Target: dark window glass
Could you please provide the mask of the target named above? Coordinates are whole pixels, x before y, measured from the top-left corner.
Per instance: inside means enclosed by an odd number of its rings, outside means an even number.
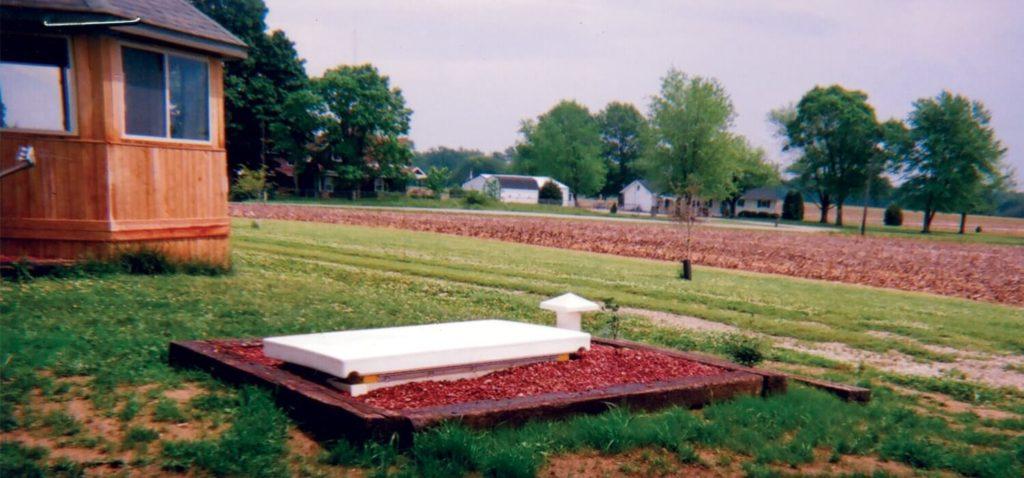
[[[183,139],[205,140],[209,139],[208,82],[208,66],[206,62],[172,55],[168,57],[169,69],[170,108],[171,137]]]
[[[0,127],[5,128],[53,131],[68,131],[72,129],[68,82],[70,62],[67,40],[63,38],[7,34],[0,36]]]
[[[166,92],[164,66],[164,56],[159,53],[124,47],[122,56],[125,81],[125,122],[126,132],[131,135],[136,135],[166,137]]]

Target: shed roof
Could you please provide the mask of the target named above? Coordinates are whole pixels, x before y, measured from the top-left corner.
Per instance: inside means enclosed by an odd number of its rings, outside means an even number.
[[[62,23],[96,21],[110,21],[139,19],[139,23],[108,26],[110,30],[126,34],[140,36],[159,41],[219,54],[226,57],[245,58],[247,45],[229,31],[196,8],[186,0],[0,0],[0,6],[4,9],[30,10],[41,15],[43,20]]]
[[[504,175],[493,175],[492,177],[498,180],[501,189],[537,190],[539,189],[537,181],[534,177],[528,176]]]

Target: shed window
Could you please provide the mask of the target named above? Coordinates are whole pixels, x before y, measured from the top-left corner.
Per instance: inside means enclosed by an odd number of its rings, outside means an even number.
[[[771,208],[771,200],[758,200],[757,203],[757,207],[759,208],[763,208],[768,209],[766,208]]]
[[[737,206],[740,207],[744,207],[745,205],[745,199],[739,199],[737,202]]]
[[[123,47],[126,113],[125,124],[127,134],[132,135],[192,140],[209,140],[209,79],[208,64],[203,61],[187,57],[127,47]]]
[[[48,131],[71,131],[73,127],[70,110],[70,88],[69,84],[70,60],[67,38],[4,34],[0,39],[0,128]]]

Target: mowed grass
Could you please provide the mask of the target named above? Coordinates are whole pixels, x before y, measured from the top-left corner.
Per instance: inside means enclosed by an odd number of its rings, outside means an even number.
[[[238,220],[234,242],[242,249],[317,263],[342,265],[550,296],[570,290],[593,299],[614,298],[622,305],[677,313],[730,324],[749,330],[813,341],[834,341],[877,352],[892,349],[927,357],[931,353],[911,341],[897,340],[867,334],[871,330],[897,334],[923,343],[992,352],[1024,353],[1024,309],[947,297],[703,267],[696,267],[694,282],[677,280],[678,264],[443,235],[358,227],[339,227],[321,224],[262,221],[260,229],[247,228],[251,221]]]
[[[597,299],[613,297],[625,305],[688,314],[780,335],[849,342],[866,348],[885,348],[885,342],[863,332],[873,329],[912,335],[920,341],[995,351],[1021,350],[1021,309],[953,299],[697,267],[695,282],[678,281],[673,264],[416,232],[303,223],[235,221],[233,274],[212,277],[183,275],[135,276],[120,274],[3,283],[0,287],[0,427],[3,431],[59,436],[62,443],[103,448],[88,426],[61,412],[42,413],[34,403],[62,404],[76,389],[68,383],[85,383],[85,396],[99,413],[120,421],[125,429],[123,448],[142,449],[128,468],[201,471],[218,476],[280,476],[327,473],[335,466],[358,466],[375,475],[448,476],[477,472],[489,476],[531,476],[552,456],[589,450],[616,458],[635,450],[651,451],[673,466],[731,466],[750,475],[765,475],[848,456],[867,456],[927,470],[947,470],[975,476],[1019,476],[1024,450],[1021,419],[982,420],[973,415],[931,414],[912,399],[888,393],[877,375],[836,371],[837,377],[874,387],[877,398],[868,406],[848,404],[819,392],[795,387],[792,393],[769,399],[751,398],[715,405],[697,414],[680,409],[647,414],[621,410],[602,415],[484,431],[468,430],[456,424],[419,435],[413,450],[399,451],[389,444],[332,443],[323,456],[296,458],[287,441],[288,420],[263,390],[227,388],[200,372],[175,370],[166,365],[167,343],[172,340],[269,335],[495,317],[546,323],[553,319],[536,305],[540,299],[569,290]],[[47,457],[47,452],[22,443],[5,443],[0,454],[0,476],[37,469],[54,474],[89,466]],[[655,327],[633,317],[624,327],[628,337],[685,348],[718,351],[714,336]],[[185,440],[151,433],[139,426],[140,409],[148,406],[157,422],[208,420],[228,425],[216,438]],[[193,381],[208,391],[180,407],[168,402],[159,391]],[[991,404],[1024,413],[1019,396],[994,397]],[[591,332],[604,333],[603,316],[586,323]],[[722,455],[722,463],[699,457],[698,451]],[[159,388],[132,394],[131,389],[155,384]]]

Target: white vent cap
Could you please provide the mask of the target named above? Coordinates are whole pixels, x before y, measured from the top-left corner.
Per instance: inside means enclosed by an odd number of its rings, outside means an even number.
[[[601,305],[581,297],[572,293],[566,293],[566,294],[541,302],[540,308],[558,313],[575,312],[588,312],[601,310]]]

